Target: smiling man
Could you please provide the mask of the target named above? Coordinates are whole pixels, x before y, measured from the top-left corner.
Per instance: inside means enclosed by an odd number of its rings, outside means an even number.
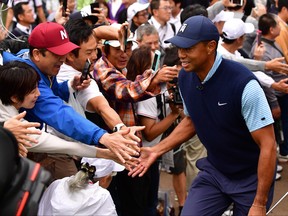
[[[143,175],[148,167],[161,155],[191,138],[197,133],[200,140],[206,148],[208,157],[197,160],[197,166],[200,171],[192,184],[181,215],[222,215],[230,204],[234,203],[234,215],[255,215],[264,216],[272,201],[276,162],[276,145],[273,128],[273,118],[264,93],[255,77],[247,68],[236,62],[224,59],[216,50],[219,38],[219,34],[215,25],[207,18],[203,16],[194,16],[185,21],[176,36],[167,41],[178,47],[178,54],[182,64],[182,69],[179,74],[179,86],[184,104],[184,111],[186,116],[168,137],[155,146],[141,149],[141,164],[130,173],[134,176],[138,174]]]

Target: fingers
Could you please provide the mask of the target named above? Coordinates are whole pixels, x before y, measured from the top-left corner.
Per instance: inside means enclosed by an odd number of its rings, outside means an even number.
[[[140,149],[138,145],[138,144],[139,143],[135,144],[136,142],[132,141],[135,143],[131,144],[126,144],[122,149],[128,154],[126,155],[133,156],[139,156]]]
[[[285,58],[286,57],[281,57],[273,59],[276,61],[283,62]]]
[[[136,142],[137,142],[137,144],[141,142],[141,139],[133,133],[131,133],[128,135],[124,137],[127,138]]]
[[[27,128],[40,127],[40,123],[34,122],[22,122],[22,126],[23,128]],[[23,131],[24,133],[29,134],[41,134],[41,131],[36,129],[25,129],[27,130]]]
[[[77,86],[77,90],[81,90],[86,88],[90,85],[91,79],[89,78],[86,80],[82,80],[84,81],[80,84],[82,85]]]
[[[128,176],[135,177],[136,177],[138,174],[140,178],[141,177],[146,173],[147,169],[146,167],[141,164],[138,165],[138,166],[133,169],[128,174]]]
[[[124,164],[127,162],[125,160],[119,152],[120,151],[113,151],[113,152],[117,157],[120,161],[120,162]]]
[[[28,150],[20,143],[18,145],[19,155],[23,157],[27,157]]]
[[[136,146],[135,144],[133,145],[127,145],[128,148],[133,150],[133,151],[132,155],[135,156],[139,156],[140,148],[138,144],[140,142],[137,142]],[[137,138],[139,139],[138,136]]]
[[[135,132],[138,131],[144,130],[145,128],[145,126],[134,126],[132,127]]]
[[[18,135],[20,136],[16,137],[18,142],[22,143],[24,145],[27,147],[32,147],[32,144],[31,143],[37,144],[38,142],[38,140],[30,136],[26,135]]]
[[[134,161],[133,159],[137,159],[136,158],[132,158],[132,160],[128,160],[126,161],[125,166],[127,170],[132,171],[133,169],[134,168],[138,166],[139,164],[139,160]]]
[[[26,113],[26,111],[24,111],[19,114],[13,117],[15,119],[20,120],[25,117]]]
[[[75,76],[75,86],[76,90],[81,90],[85,89],[90,85],[91,79],[89,78],[85,80],[82,81],[84,82],[80,82],[80,78],[78,75],[77,78]]]

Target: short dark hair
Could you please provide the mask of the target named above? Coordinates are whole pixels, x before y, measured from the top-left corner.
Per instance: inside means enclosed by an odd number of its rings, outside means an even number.
[[[210,3],[211,0],[186,0],[188,1],[183,1],[182,6],[184,8],[185,8],[190,5],[196,4],[200,4],[200,5],[204,6],[205,9],[209,7]]]
[[[16,96],[19,101],[23,102],[25,96],[35,89],[38,84],[40,77],[38,73],[30,66],[24,62],[16,61],[12,61],[7,63],[0,67],[0,99],[4,105],[11,105],[14,103],[11,99],[12,96]]]
[[[235,42],[237,39],[229,39],[225,38],[225,37],[222,33],[221,38],[222,36],[222,41],[227,44],[231,44]]]
[[[28,1],[26,2],[21,2],[13,6],[13,12],[15,17],[18,23],[19,21],[19,20],[18,16],[22,14],[24,14],[25,11],[24,11],[22,6],[24,5],[28,5],[29,4]]]
[[[197,4],[193,4],[191,5],[187,5],[189,6],[185,7],[180,16],[180,19],[181,23],[184,23],[185,20],[193,16],[200,15],[204,15],[202,16],[208,17],[208,13],[206,9],[203,5]]]
[[[160,5],[160,1],[170,1],[168,0],[152,0],[150,3],[150,8],[152,16],[153,14],[153,10],[155,9],[159,9]]]
[[[165,53],[163,63],[163,65],[172,66],[177,65],[181,65],[181,63],[180,59],[178,55],[178,48],[176,46],[172,46],[167,49],[165,49]]]
[[[287,11],[288,9],[288,1],[286,0],[278,0],[278,12],[280,12],[284,6],[285,8],[286,6]]]
[[[84,42],[87,42],[92,35],[94,34],[93,27],[89,25],[82,19],[75,19],[77,20],[70,19],[65,25],[64,27],[68,35],[71,42],[79,46]],[[78,48],[71,51],[77,58],[79,54],[79,48]]]
[[[271,26],[272,27],[276,27],[277,25],[277,21],[275,20],[276,16],[276,15],[268,13],[267,14],[263,14],[263,15],[259,17],[258,25],[258,29],[261,30],[261,31],[263,35],[267,35],[270,31]]]
[[[174,0],[172,1],[176,4],[175,5],[180,3],[180,8],[182,8],[182,0]]]
[[[33,51],[34,49],[38,49],[39,51],[42,55],[44,58],[46,56],[45,52],[48,51],[46,48],[37,48],[30,45],[29,46],[29,53],[30,57],[33,57]]]

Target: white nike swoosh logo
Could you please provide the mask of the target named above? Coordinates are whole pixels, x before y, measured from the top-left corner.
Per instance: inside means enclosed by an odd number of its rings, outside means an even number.
[[[218,106],[223,106],[228,104],[226,103],[222,103],[218,102]]]

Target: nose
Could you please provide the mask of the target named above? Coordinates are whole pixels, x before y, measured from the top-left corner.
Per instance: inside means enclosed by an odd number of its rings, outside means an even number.
[[[156,43],[152,43],[151,48],[152,51],[155,52],[155,50],[159,50],[159,43],[158,42]]]
[[[59,61],[64,62],[66,60],[66,56],[68,55],[64,55],[59,57]]]
[[[37,86],[36,93],[36,95],[38,98],[41,94],[38,87]]]
[[[97,54],[98,52],[96,48],[95,51],[92,53],[91,58],[93,62],[97,60]]]

